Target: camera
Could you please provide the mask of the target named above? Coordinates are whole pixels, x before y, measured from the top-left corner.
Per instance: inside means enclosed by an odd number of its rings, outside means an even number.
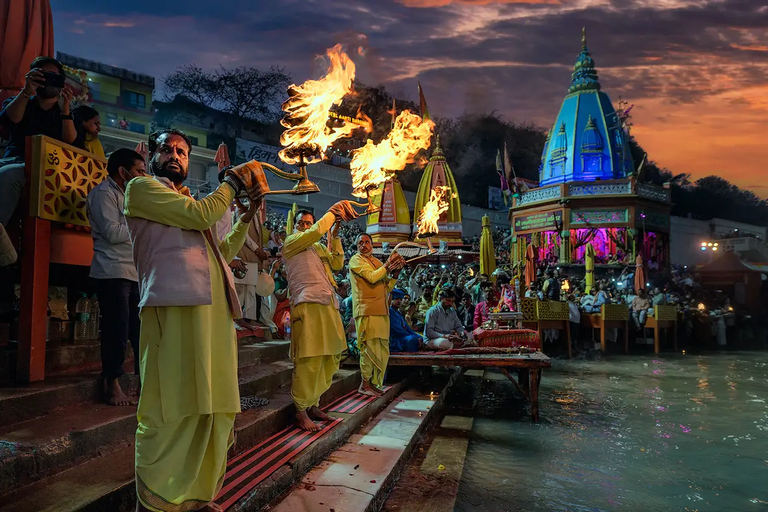
[[[42,73],[44,80],[44,86],[47,87],[59,88],[63,88],[65,81],[65,76],[58,73],[42,71]]]
[[[278,247],[274,247],[269,249],[270,255],[273,258],[277,256],[279,248]]]

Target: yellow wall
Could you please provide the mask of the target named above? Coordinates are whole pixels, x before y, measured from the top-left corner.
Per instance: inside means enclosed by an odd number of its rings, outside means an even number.
[[[116,97],[120,96],[120,79],[92,72],[88,72],[89,82],[95,83],[99,84],[99,89],[101,93],[111,95]]]

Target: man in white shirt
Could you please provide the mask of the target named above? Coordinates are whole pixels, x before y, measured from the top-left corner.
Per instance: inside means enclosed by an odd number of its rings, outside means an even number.
[[[118,379],[123,373],[126,341],[130,340],[134,353],[134,372],[139,375],[139,292],[137,271],[134,264],[128,227],[123,212],[124,195],[126,183],[135,177],[144,175],[146,171],[144,158],[133,150],[121,148],[112,153],[107,163],[108,177],[92,190],[87,197],[87,211],[94,243],[94,253],[89,276],[97,281],[97,294],[102,318],[101,335],[102,378],[105,382],[105,401],[110,405],[119,406],[133,404],[120,387]]]

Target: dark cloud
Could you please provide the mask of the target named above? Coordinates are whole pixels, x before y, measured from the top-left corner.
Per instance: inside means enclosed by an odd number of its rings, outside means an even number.
[[[764,2],[754,0],[397,0],[368,2],[362,0],[259,0],[259,2],[189,0],[182,4],[143,0],[104,2],[102,0],[52,0],[58,50],[161,77],[180,65],[195,63],[204,67],[249,65],[264,68],[274,65],[284,66],[297,82],[318,75],[316,56],[339,41],[350,47],[365,47],[365,57],[355,56],[361,82],[382,85],[412,100],[416,99],[416,82],[423,84],[433,115],[454,116],[469,112],[500,112],[506,119],[534,122],[549,128],[569,87],[571,68],[580,50],[581,26],[588,27],[588,46],[596,62],[603,89],[615,102],[619,96],[642,105],[658,105],[676,111],[680,109],[702,109],[700,105],[719,95],[727,96],[719,103],[741,113],[745,125],[758,126],[768,118],[765,107],[756,107],[756,101],[730,92],[762,86],[768,82],[768,9]],[[646,122],[666,119],[665,111],[647,114]],[[762,117],[752,115],[759,108],[763,108]]]

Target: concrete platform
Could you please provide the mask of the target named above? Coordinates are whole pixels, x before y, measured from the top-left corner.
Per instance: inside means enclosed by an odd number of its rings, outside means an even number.
[[[357,512],[378,510],[398,478],[401,471],[429,424],[437,418],[444,401],[444,395],[459,376],[460,370],[455,370],[442,392],[437,396],[415,391],[405,391],[358,433],[350,437],[347,442],[311,471],[269,510],[276,512],[327,512],[331,510]]]

